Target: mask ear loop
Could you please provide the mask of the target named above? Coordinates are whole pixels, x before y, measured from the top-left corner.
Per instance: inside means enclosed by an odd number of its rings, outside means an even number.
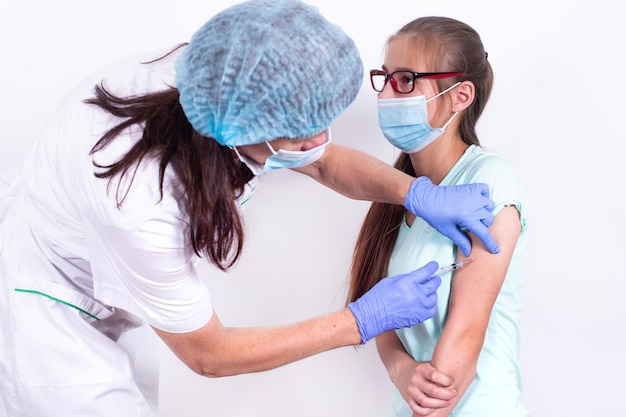
[[[459,81],[436,95],[425,101],[428,102],[448,92],[454,88],[461,84],[461,82]],[[441,129],[445,130],[448,126],[458,114],[456,111],[444,125]]]
[[[275,155],[277,154],[277,151],[274,150],[274,149],[269,142],[265,141],[267,142],[265,142],[268,147],[274,156]]]
[[[245,163],[244,160],[238,150],[236,146],[231,146],[230,148],[235,152],[239,159],[241,161]],[[266,144],[272,153],[272,154],[276,155],[277,153],[270,144],[270,143],[266,141]]]
[[[236,146],[231,146],[230,148],[235,152],[238,158],[241,162],[245,163],[245,161],[241,154],[239,152]]]
[[[444,94],[461,84],[461,82],[459,81],[448,88],[439,93],[432,97],[426,100],[426,102],[428,102]]]
[[[458,114],[458,112],[455,112],[450,118],[444,125],[442,128],[445,131],[448,126]]]
[[[230,146],[230,150],[231,148],[236,154],[239,160],[243,162],[241,155],[238,151],[236,146]]]
[[[329,127],[319,134],[324,133],[325,133],[326,137],[326,142],[325,140],[324,144],[318,146],[321,146],[330,142],[331,142],[331,132],[330,127]],[[278,153],[271,145],[270,142],[266,141],[266,144],[274,156],[275,155]],[[313,135],[311,137],[315,136],[317,135]]]

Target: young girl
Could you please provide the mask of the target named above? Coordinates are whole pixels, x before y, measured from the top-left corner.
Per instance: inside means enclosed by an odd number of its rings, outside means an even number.
[[[356,299],[375,284],[381,276],[409,271],[429,260],[435,259],[441,266],[465,259],[474,260],[459,271],[444,273],[438,293],[438,311],[432,319],[411,328],[383,333],[376,338],[379,354],[397,390],[393,402],[393,416],[431,415],[442,416],[520,417],[530,415],[522,402],[520,375],[518,361],[522,279],[522,267],[527,237],[526,225],[527,199],[520,180],[510,165],[501,157],[481,147],[474,128],[487,102],[493,84],[493,73],[479,35],[469,26],[454,19],[439,17],[423,17],[410,22],[388,40],[383,69],[370,71],[372,86],[378,93],[379,124],[386,138],[403,152],[396,161],[396,167],[412,175],[429,177],[434,184],[447,185],[475,182],[487,183],[493,200],[495,220],[490,230],[502,250],[493,255],[470,233],[473,249],[467,258],[454,243],[400,206],[378,203],[372,205],[360,232],[354,255],[349,300]],[[457,395],[447,401],[430,377],[433,367],[452,378]]]

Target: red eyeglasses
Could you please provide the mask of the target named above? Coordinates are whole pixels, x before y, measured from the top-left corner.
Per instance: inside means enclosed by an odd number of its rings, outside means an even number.
[[[380,70],[370,70],[370,80],[373,89],[378,92],[382,92],[388,80],[390,80],[394,91],[401,94],[407,94],[412,92],[415,87],[415,80],[419,78],[425,78],[438,79],[465,75],[465,72],[432,72],[422,73],[403,70],[390,73]]]

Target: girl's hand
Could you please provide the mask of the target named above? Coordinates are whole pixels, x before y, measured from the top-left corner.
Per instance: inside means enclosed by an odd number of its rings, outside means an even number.
[[[413,362],[412,366],[405,367],[396,385],[402,396],[409,405],[415,416],[426,416],[431,414],[437,409],[446,407],[450,405],[452,400],[457,394],[456,389],[452,388],[453,379],[438,371],[428,362]]]

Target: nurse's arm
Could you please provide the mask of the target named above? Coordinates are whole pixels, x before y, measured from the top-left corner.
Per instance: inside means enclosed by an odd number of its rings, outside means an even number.
[[[242,328],[224,327],[215,312],[209,322],[198,330],[186,333],[172,333],[153,328],[179,359],[195,372],[206,377],[220,377],[269,370],[334,348],[357,345],[362,341],[356,321],[348,308],[339,311],[294,324],[272,327],[258,327]]]
[[[308,175],[320,183],[337,192],[352,199],[386,203],[403,206],[422,218],[438,231],[453,240],[465,254],[469,254],[471,250],[470,243],[465,233],[459,232],[459,226],[476,235],[492,252],[496,253],[500,250],[488,227],[494,221],[490,211],[494,204],[487,196],[488,190],[485,184],[469,184],[441,187],[433,185],[430,180],[424,177],[417,179],[364,152],[330,143],[326,148],[321,158],[312,164],[294,170]]]
[[[451,290],[447,320],[441,336],[435,348],[431,362],[435,368],[455,379],[453,386],[460,394],[454,398],[450,406],[436,411],[430,416],[448,416],[452,409],[460,400],[475,376],[478,358],[483,345],[485,335],[491,312],[504,280],[521,228],[519,213],[513,205],[505,208],[495,218],[494,225],[490,228],[501,249],[500,254],[490,254],[475,236],[471,235],[473,251],[471,255],[476,261],[456,272]]]
[[[410,187],[415,178],[364,152],[330,143],[326,148],[321,158],[313,164],[301,168],[293,169],[311,177],[320,183],[345,196],[353,199],[389,203],[403,206]]]

